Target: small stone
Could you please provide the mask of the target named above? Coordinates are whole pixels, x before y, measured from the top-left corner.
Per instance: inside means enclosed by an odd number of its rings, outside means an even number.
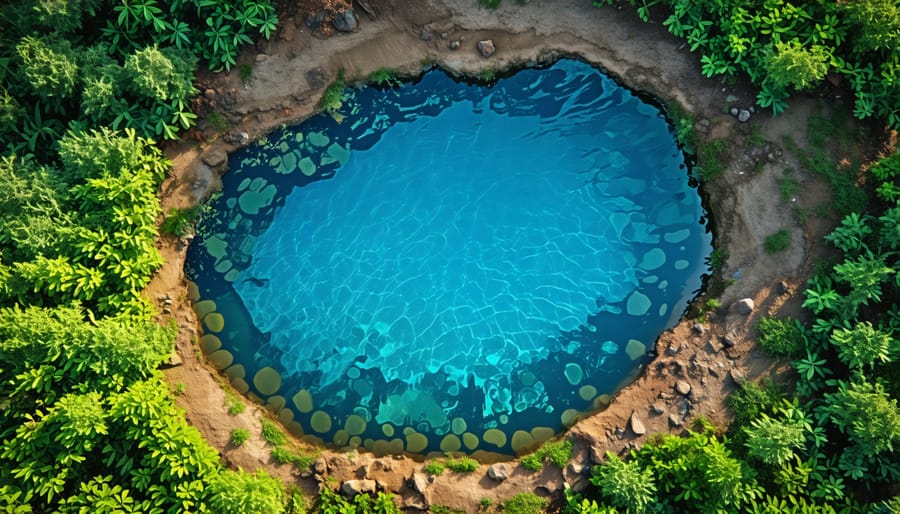
[[[682,395],[687,396],[691,391],[691,385],[685,381],[680,380],[676,382],[675,388],[677,392]]]
[[[743,122],[741,123],[747,122],[750,118],[751,113],[750,111],[745,109],[741,109],[739,112],[738,117],[739,122]]]
[[[460,48],[461,44],[462,43],[458,40],[455,40],[450,43],[449,48],[452,50],[457,50]]]
[[[332,23],[335,29],[341,32],[353,32],[358,26],[358,18],[353,9],[348,8],[343,12],[336,15]]]
[[[420,33],[419,38],[420,36],[420,40],[425,41],[431,41],[432,39],[432,35],[431,31],[427,29],[423,29]]]
[[[495,45],[492,40],[482,40],[477,43],[477,47],[479,51],[484,57],[488,58],[492,56],[496,51]]]
[[[444,40],[448,39],[449,35],[447,32],[442,32],[440,35],[441,39],[445,39]]]
[[[327,464],[324,458],[319,457],[315,460],[313,464],[313,471],[319,475],[323,475],[327,473]]]
[[[692,328],[693,332],[699,335],[703,334],[705,330],[702,324],[698,323],[695,323]]]
[[[755,307],[754,301],[749,298],[744,298],[734,303],[731,307],[732,311],[742,315],[748,315],[752,313]]]
[[[724,345],[716,338],[712,338],[707,342],[706,348],[708,352],[714,354],[719,352],[724,349]]]
[[[204,92],[204,96],[208,98],[211,98],[215,96],[216,94],[215,90],[211,89],[206,89]]]
[[[670,414],[668,418],[669,425],[672,427],[679,427],[681,426],[681,422],[678,417],[674,414]]]
[[[625,432],[625,430],[620,427],[617,427],[614,432],[615,434],[618,438],[622,438],[624,436]]]
[[[235,144],[240,145],[244,145],[250,142],[250,137],[248,133],[244,131],[239,131],[232,133],[232,140]]]
[[[323,11],[308,15],[305,22],[308,27],[312,29],[316,29],[320,27],[324,21],[325,17],[325,13]]]
[[[571,474],[579,475],[583,473],[586,468],[584,464],[578,461],[573,461],[568,464],[567,469]]]
[[[498,463],[491,465],[488,469],[488,476],[492,479],[498,482],[501,482],[509,478],[510,474],[510,469],[508,465],[504,463]]]
[[[732,107],[729,112],[733,116],[738,116],[739,114],[739,109],[736,107]]]
[[[266,61],[268,58],[269,57],[265,54],[258,54],[255,58],[255,62],[257,63],[261,63]]]
[[[651,405],[650,410],[652,414],[656,415],[660,415],[664,413],[665,412],[665,408],[662,404],[658,403],[655,403]]]
[[[732,368],[729,373],[729,375],[732,379],[737,385],[741,385],[747,381],[746,376],[743,371],[738,368]]]
[[[673,397],[673,395],[669,393],[665,392],[661,392],[658,394],[658,398],[662,400],[671,400]]]
[[[736,343],[732,337],[726,335],[721,337],[720,340],[722,344],[725,348],[730,348],[734,347]]]
[[[638,436],[646,434],[646,428],[643,423],[638,416],[636,411],[633,411],[630,419],[630,423],[632,431]]]
[[[325,86],[327,82],[325,70],[321,67],[315,67],[306,72],[306,79],[309,86],[313,89],[319,89]]]
[[[349,497],[354,497],[359,494],[364,493],[375,493],[377,485],[374,480],[358,479],[348,480],[342,484],[342,490],[345,495]]]
[[[673,345],[669,345],[666,350],[666,355],[670,356],[674,356],[679,352],[680,348],[680,347]]]

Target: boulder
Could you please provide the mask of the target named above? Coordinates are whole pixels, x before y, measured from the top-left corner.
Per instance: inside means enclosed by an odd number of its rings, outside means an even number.
[[[732,380],[738,385],[742,385],[747,380],[745,375],[743,371],[738,368],[732,368],[729,373]]]
[[[631,416],[630,421],[630,425],[633,432],[638,436],[646,434],[646,428],[643,423],[638,416],[636,411],[634,411]]]
[[[482,55],[487,58],[492,56],[496,51],[495,45],[492,40],[482,40],[477,43],[477,47],[479,51]]]
[[[323,10],[318,12],[307,16],[305,22],[307,26],[311,29],[316,29],[320,27],[323,23],[325,19],[325,14]]]
[[[687,396],[691,391],[692,387],[688,382],[681,380],[676,382],[675,388],[677,392],[682,395]]]
[[[426,489],[430,482],[428,477],[425,473],[417,472],[412,475],[411,481],[414,489],[420,493],[424,494]]]
[[[325,70],[321,67],[315,67],[306,72],[306,79],[308,84],[310,88],[315,89],[319,89],[323,87],[327,84],[327,80]]]
[[[681,420],[674,414],[670,414],[668,418],[669,425],[672,427],[680,427],[682,424]]]
[[[660,415],[664,413],[665,412],[665,408],[663,404],[657,402],[657,403],[652,404],[650,408],[650,412],[655,415]]]
[[[226,166],[228,156],[223,150],[212,150],[205,153],[202,157],[202,161],[212,169],[217,172]]]
[[[509,478],[510,474],[510,469],[508,465],[504,463],[497,463],[492,465],[488,469],[488,476],[492,479],[498,482],[501,482]]]
[[[358,479],[348,480],[342,484],[342,492],[349,497],[354,497],[359,494],[364,493],[375,493],[377,484],[374,480]]]
[[[752,313],[755,307],[754,301],[749,298],[744,298],[732,304],[731,309],[732,311],[741,315],[748,315]]]
[[[340,32],[353,32],[358,26],[358,18],[353,9],[345,9],[343,12],[336,15],[332,23],[335,29]]]

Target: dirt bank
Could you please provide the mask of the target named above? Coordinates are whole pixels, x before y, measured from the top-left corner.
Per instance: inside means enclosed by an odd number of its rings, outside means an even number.
[[[231,128],[220,133],[208,122],[189,135],[194,140],[168,148],[175,167],[162,192],[163,209],[193,205],[215,188],[227,152],[244,143],[241,131],[252,139],[280,126],[312,115],[325,86],[343,68],[349,77],[364,77],[383,66],[414,75],[433,62],[460,73],[472,74],[545,60],[559,54],[574,54],[603,67],[626,84],[670,102],[675,100],[694,115],[701,138],[729,137],[729,165],[723,175],[704,188],[717,229],[715,245],[729,255],[722,274],[734,280],[719,297],[723,306],[704,323],[685,321],[660,337],[656,349],[659,356],[634,383],[621,391],[607,410],[581,420],[572,430],[578,454],[564,473],[551,469],[532,474],[511,461],[512,476],[501,483],[486,477],[486,466],[471,474],[443,474],[433,481],[411,480],[423,465],[412,456],[377,458],[365,452],[324,452],[316,467],[341,481],[365,477],[378,481],[379,487],[399,494],[404,506],[415,510],[438,504],[474,513],[484,497],[496,503],[521,491],[558,494],[565,484],[582,485],[588,468],[608,451],[619,452],[646,440],[633,432],[628,421],[634,412],[648,432],[678,432],[699,414],[724,424],[727,418],[723,401],[738,379],[785,373],[755,348],[752,327],[760,316],[799,312],[799,299],[793,294],[808,275],[816,248],[829,223],[814,219],[799,227],[792,218],[792,205],[814,207],[829,196],[826,188],[805,174],[777,144],[786,133],[801,141],[815,101],[798,101],[778,119],[756,112],[746,124],[727,113],[729,107],[751,107],[756,94],[744,85],[727,85],[701,76],[698,59],[659,25],[641,23],[631,9],[593,8],[588,0],[532,0],[524,5],[508,1],[498,10],[482,10],[474,0],[370,0],[378,15],[374,21],[362,15],[357,31],[324,39],[309,32],[302,11],[284,20],[272,42],[242,56],[240,63],[252,66],[252,76],[243,84],[236,69],[229,74],[201,77],[201,109],[224,116]],[[163,317],[175,317],[181,330],[177,348],[181,363],[166,371],[172,385],[184,384],[179,400],[189,420],[231,464],[249,470],[264,468],[313,492],[321,474],[303,473],[273,463],[264,442],[256,435],[238,449],[228,443],[232,428],[245,427],[257,435],[264,408],[252,408],[235,417],[226,414],[224,390],[196,347],[197,321],[190,307],[183,271],[185,243],[174,239],[161,242],[166,262],[147,290],[149,299],[174,301]],[[772,256],[763,251],[764,238],[782,228],[790,231],[790,249]],[[792,201],[780,201],[779,180],[788,166],[800,184]],[[748,315],[731,312],[727,307],[743,297],[753,299],[756,308]],[[485,59],[476,48],[477,41],[491,38],[498,51]],[[754,124],[768,143],[752,148],[746,144]]]

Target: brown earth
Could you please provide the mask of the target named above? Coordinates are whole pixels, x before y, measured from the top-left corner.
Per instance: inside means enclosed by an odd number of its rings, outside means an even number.
[[[798,291],[809,275],[813,257],[821,252],[820,240],[835,220],[812,217],[800,227],[791,212],[797,206],[810,209],[829,199],[828,187],[808,175],[778,144],[786,133],[803,144],[808,119],[820,101],[811,98],[794,101],[789,111],[775,119],[767,113],[755,113],[749,123],[741,123],[727,112],[729,107],[750,107],[756,94],[744,84],[729,85],[701,76],[699,58],[665,31],[659,22],[641,23],[632,8],[593,8],[587,0],[532,0],[523,5],[508,0],[497,10],[480,9],[475,0],[370,0],[378,15],[374,20],[362,15],[357,31],[327,38],[311,33],[304,23],[303,1],[294,6],[271,41],[242,56],[239,63],[252,65],[252,77],[242,85],[237,68],[230,73],[201,77],[200,112],[222,114],[232,127],[224,134],[211,127],[190,132],[188,140],[167,149],[175,165],[160,194],[164,209],[194,205],[214,190],[227,162],[224,155],[236,148],[234,135],[243,130],[253,139],[279,127],[312,116],[326,84],[343,68],[351,79],[387,66],[413,76],[432,62],[459,74],[475,74],[486,69],[499,70],[547,60],[564,53],[577,55],[604,68],[626,84],[669,102],[678,102],[695,117],[701,138],[729,138],[728,167],[721,177],[704,187],[716,228],[714,245],[729,255],[721,276],[734,279],[718,297],[723,307],[711,313],[705,324],[687,319],[661,336],[655,348],[659,356],[635,381],[621,390],[607,409],[581,419],[569,432],[576,442],[576,456],[562,473],[550,465],[542,473],[532,473],[510,460],[511,478],[498,483],[487,476],[487,463],[472,474],[445,473],[430,482],[421,474],[421,456],[376,457],[365,451],[322,450],[315,473],[273,463],[265,442],[259,436],[259,419],[269,415],[264,407],[255,405],[235,417],[226,413],[225,381],[205,362],[196,343],[200,328],[189,302],[183,267],[187,240],[165,239],[160,244],[166,262],[145,293],[154,301],[173,300],[161,318],[174,317],[180,329],[175,366],[165,371],[189,420],[220,453],[228,464],[250,471],[261,468],[313,493],[320,486],[324,472],[340,481],[365,478],[376,480],[379,489],[397,493],[401,506],[417,511],[436,504],[474,513],[484,497],[496,504],[521,491],[557,496],[565,486],[583,487],[590,464],[598,462],[608,450],[616,454],[643,443],[647,436],[635,434],[628,419],[635,413],[649,433],[678,433],[700,414],[723,426],[730,419],[723,401],[739,380],[769,376],[790,381],[789,369],[763,355],[755,345],[753,325],[762,316],[800,315]],[[783,228],[791,233],[790,249],[772,256],[762,251],[765,237]],[[779,181],[788,166],[800,185],[788,203],[780,200]],[[255,435],[239,448],[228,443],[232,428],[247,428]],[[733,313],[728,307],[741,298],[752,298],[756,307],[750,316]],[[492,38],[498,51],[490,58],[481,57],[475,43]],[[766,144],[752,149],[746,142],[756,125]],[[675,390],[679,380],[691,387],[686,395]],[[453,41],[460,41],[460,49],[450,50]]]

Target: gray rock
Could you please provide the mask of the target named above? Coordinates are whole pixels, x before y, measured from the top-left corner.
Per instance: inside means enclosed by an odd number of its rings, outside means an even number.
[[[739,112],[739,109],[736,107],[732,107],[729,112],[733,116],[738,116]]]
[[[306,72],[306,79],[309,86],[313,89],[320,89],[325,86],[327,82],[325,70],[321,67],[315,67]]]
[[[730,348],[734,347],[736,343],[732,337],[726,335],[721,337],[720,340],[722,344],[725,348]]]
[[[731,307],[732,311],[742,315],[748,315],[752,313],[755,307],[754,301],[749,298],[744,298],[734,303]]]
[[[452,50],[457,50],[460,48],[461,44],[462,43],[458,40],[454,40],[449,44],[449,48]]]
[[[479,51],[482,55],[487,58],[492,56],[496,51],[495,45],[492,40],[482,40],[477,43],[477,47]]]
[[[655,403],[651,405],[650,410],[652,414],[656,415],[660,415],[664,413],[665,412],[665,408],[662,404],[658,403]]]
[[[630,423],[632,431],[637,435],[644,435],[646,432],[646,428],[643,423],[638,416],[636,411],[633,412],[630,418]]]
[[[741,109],[739,112],[738,116],[738,120],[743,123],[743,122],[747,122],[750,118],[751,113],[750,111],[745,109]]]
[[[375,481],[362,479],[362,480],[355,479],[353,480],[348,480],[342,484],[342,490],[345,495],[349,497],[354,497],[359,494],[364,493],[375,493],[376,491],[377,485]]]
[[[416,491],[420,493],[424,494],[426,489],[429,484],[429,477],[425,473],[417,472],[413,474],[411,480],[412,484]]]
[[[431,31],[427,29],[423,29],[420,33],[419,38],[420,36],[420,40],[425,41],[431,41],[432,39],[432,35]]]
[[[736,95],[730,94],[726,97],[725,101],[730,104],[731,103],[737,102],[739,99]]]
[[[308,27],[312,29],[316,29],[320,27],[323,23],[325,18],[325,14],[322,10],[322,12],[311,14],[306,18],[305,22]]]
[[[218,170],[224,167],[227,162],[227,154],[221,150],[213,150],[205,153],[202,157],[202,161],[213,170]]]
[[[746,382],[747,378],[743,371],[738,368],[732,368],[729,373],[729,375],[732,379],[737,385],[741,385]]]
[[[510,474],[510,469],[508,465],[504,463],[498,463],[491,465],[488,469],[488,476],[492,479],[498,482],[501,482],[509,478]]]
[[[787,282],[782,280],[777,284],[776,289],[777,293],[780,295],[786,294],[790,291],[790,287],[788,283]]]
[[[336,15],[332,23],[335,29],[340,32],[353,32],[358,26],[359,20],[353,9],[348,8],[344,10],[344,12]]]
[[[692,387],[688,382],[681,380],[676,382],[675,388],[678,393],[685,396],[691,392]]]
[[[670,356],[674,356],[678,353],[680,349],[678,346],[670,345],[669,345],[666,350],[666,355]]]
[[[449,35],[447,32],[442,32],[441,34],[440,32],[440,37],[445,40],[448,39]]]
[[[244,145],[250,142],[250,137],[248,133],[244,131],[237,131],[232,134],[231,140],[234,144],[239,145]]]
[[[703,334],[705,330],[702,324],[698,323],[695,323],[692,328],[692,329],[694,333],[702,335]]]

